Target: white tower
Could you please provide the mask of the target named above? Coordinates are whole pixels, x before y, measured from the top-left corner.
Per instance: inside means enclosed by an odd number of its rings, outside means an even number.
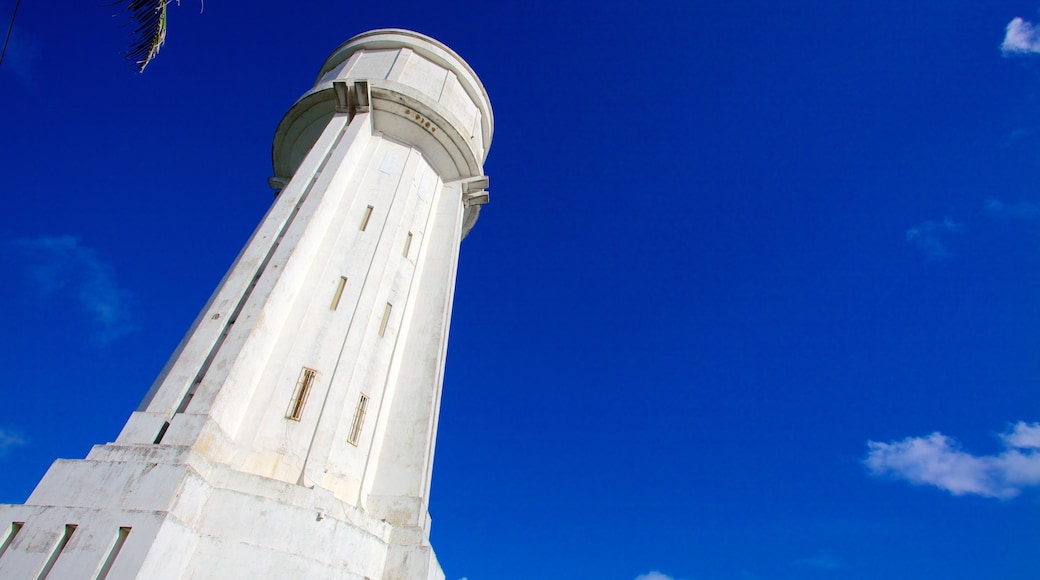
[[[321,69],[315,86],[298,100],[277,127],[273,148],[276,200],[115,442],[94,447],[85,460],[56,460],[25,504],[0,508],[0,578],[270,578],[431,579],[444,577],[430,546],[428,503],[434,446],[459,247],[487,199],[483,162],[494,124],[488,95],[471,68],[450,49],[429,37],[402,30],[378,30],[355,37],[334,51]]]

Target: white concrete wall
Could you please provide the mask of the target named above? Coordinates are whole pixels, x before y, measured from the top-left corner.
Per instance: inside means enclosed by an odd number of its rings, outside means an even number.
[[[73,498],[63,497],[64,505],[1,506],[2,527],[14,522],[25,522],[0,561],[0,578],[29,578],[37,576],[57,546],[67,524],[77,526],[67,545],[58,554],[50,578],[94,578],[110,554],[121,527],[131,530],[111,567],[108,578],[236,578],[305,577],[353,579],[390,577],[386,565],[392,532],[391,526],[335,499],[330,493],[279,483],[209,463],[201,456],[190,452],[180,458],[186,463],[164,466],[171,471],[154,476],[176,489],[128,489],[126,483],[148,477],[156,466],[151,463],[95,461],[61,462],[51,469],[40,486],[54,488],[86,482],[89,487],[103,481],[119,485],[123,494],[103,493],[97,486]],[[165,506],[156,510],[137,509],[141,503]]]

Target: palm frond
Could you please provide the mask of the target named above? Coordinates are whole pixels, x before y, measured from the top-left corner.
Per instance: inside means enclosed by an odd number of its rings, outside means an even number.
[[[132,61],[140,73],[156,57],[165,41],[167,28],[167,18],[168,6],[172,0],[128,0],[126,4],[131,24],[134,29],[131,35],[131,44],[126,56],[127,60]]]
[[[0,50],[0,64],[1,66],[8,47],[11,38],[16,17],[20,4],[20,0],[16,0],[12,14],[10,23],[4,41],[2,50]]]

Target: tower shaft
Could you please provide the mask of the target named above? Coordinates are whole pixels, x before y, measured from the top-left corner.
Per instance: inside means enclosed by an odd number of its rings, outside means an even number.
[[[361,34],[337,49],[323,67],[315,87],[298,100],[277,128],[274,149],[276,200],[115,442],[95,447],[85,460],[58,460],[23,506],[0,507],[10,524],[0,560],[0,576],[109,577],[141,578],[310,576],[336,578],[443,578],[429,542],[428,500],[445,357],[460,244],[487,198],[482,166],[492,127],[490,104],[480,82],[461,58],[436,41],[407,31],[387,30]]]

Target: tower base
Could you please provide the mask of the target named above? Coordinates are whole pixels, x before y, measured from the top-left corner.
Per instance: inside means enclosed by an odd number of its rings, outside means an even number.
[[[326,490],[295,485],[234,470],[209,461],[189,447],[137,445],[97,445],[85,460],[56,460],[24,505],[0,505],[0,578],[34,578],[47,569],[51,578],[178,578],[331,578],[357,580],[444,580],[444,575],[428,541],[428,529],[394,526],[340,500]]]

